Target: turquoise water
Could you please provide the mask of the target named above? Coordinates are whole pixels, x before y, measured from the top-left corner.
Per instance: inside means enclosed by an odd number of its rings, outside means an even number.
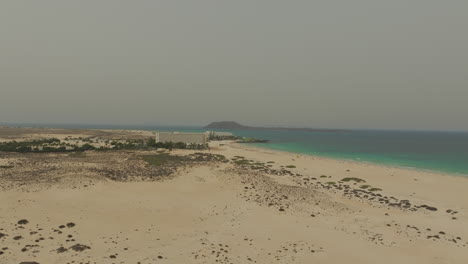
[[[230,131],[236,135],[271,140],[269,144],[254,144],[260,147],[298,153],[315,155],[333,158],[369,162],[386,165],[437,171],[441,172],[468,176],[468,132],[432,132],[410,131],[359,131],[326,133],[320,132],[278,131],[263,131]],[[199,127],[173,127],[139,126],[95,126],[87,125],[41,125],[48,127],[81,128],[133,129],[138,129],[168,131],[180,131],[201,132],[206,130]]]
[[[386,165],[437,171],[453,174],[460,174],[468,176],[468,133],[446,132],[380,131],[360,131],[323,133],[319,132],[275,131],[240,131],[235,133],[244,136],[254,137],[271,140],[270,144],[255,144],[256,146],[290,152],[323,156],[333,158],[369,162]]]

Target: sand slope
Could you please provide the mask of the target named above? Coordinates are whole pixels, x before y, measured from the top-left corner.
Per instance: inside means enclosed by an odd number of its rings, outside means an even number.
[[[39,263],[141,263],[466,263],[468,256],[467,179],[452,176],[309,157],[255,149],[237,145],[221,145],[214,143],[211,152],[222,154],[229,158],[239,155],[260,162],[273,161],[272,169],[280,170],[281,166],[292,165],[291,174],[279,176],[238,167],[231,163],[213,163],[185,168],[172,177],[157,181],[118,182],[102,179],[85,187],[75,188],[65,185],[49,186],[28,192],[26,188],[14,188],[0,192],[0,252],[0,263],[19,263],[23,261],[35,261]],[[381,195],[410,201],[412,206],[429,205],[438,209],[433,211],[422,208],[408,210],[357,197],[343,195],[343,190],[326,187],[325,182],[338,182],[345,177],[358,177],[365,180],[367,184],[381,188]]]

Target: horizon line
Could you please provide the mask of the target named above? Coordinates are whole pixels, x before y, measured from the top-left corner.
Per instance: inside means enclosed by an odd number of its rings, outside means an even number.
[[[41,128],[61,128],[65,129],[68,127],[59,127],[61,126],[106,126],[115,127],[112,129],[117,129],[116,127],[122,126],[137,127],[158,127],[169,128],[173,127],[188,128],[203,128],[208,125],[178,125],[156,124],[129,124],[95,123],[66,123],[32,122],[0,122],[0,126],[8,126],[12,125],[25,126],[29,125],[32,126],[45,126]],[[261,128],[270,128],[273,130],[276,128],[306,129],[324,129],[343,130],[347,130],[348,132],[355,131],[383,131],[406,132],[437,132],[460,133],[468,133],[468,130],[435,130],[413,129],[401,129],[395,128],[393,129],[371,128],[320,128],[293,126],[270,126]],[[83,129],[99,129],[99,127],[93,128],[80,128]],[[59,126],[57,127],[47,127],[48,125],[53,126]],[[219,129],[222,130],[231,130],[229,129]],[[125,129],[124,127],[119,129]]]

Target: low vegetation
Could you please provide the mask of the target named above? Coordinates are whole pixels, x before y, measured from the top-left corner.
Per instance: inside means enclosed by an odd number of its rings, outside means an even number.
[[[63,151],[67,149],[60,145],[60,139],[51,138],[53,139],[48,139],[28,141],[24,141],[20,142],[14,141],[4,142],[0,143],[0,151],[9,152],[46,152]]]
[[[153,155],[146,155],[142,156],[142,159],[152,166],[156,166],[175,165],[183,163],[194,162],[210,162],[214,161],[219,162],[228,162],[228,160],[225,156],[217,154],[203,153],[196,153],[188,155],[182,156],[184,155],[171,155],[168,153],[160,153]]]
[[[74,152],[67,155],[70,157],[73,158],[85,158],[88,156],[83,152]]]
[[[170,161],[176,161],[178,156],[172,156],[168,154],[164,153],[160,153],[162,154],[152,155],[148,155],[142,156],[142,159],[152,166],[161,166],[166,164]]]
[[[100,151],[117,150],[148,150],[161,148],[170,150],[175,149],[193,149],[198,150],[207,149],[208,145],[196,144],[187,144],[180,142],[177,143],[169,142],[164,143],[160,142],[156,143],[154,138],[150,138],[146,141],[142,139],[133,140],[129,139],[123,140],[105,141],[101,141],[98,139],[78,138],[73,142],[69,141],[73,139],[68,138],[63,142],[59,139],[54,138],[50,139],[46,139],[27,141],[12,141],[0,143],[0,151],[7,152],[13,152],[26,153],[30,152],[39,153],[64,152],[74,152],[74,153],[92,150]]]
[[[235,160],[234,163],[238,165],[250,165],[250,161],[248,160],[240,159],[242,160]]]
[[[265,140],[253,138],[249,138],[244,137],[240,138],[235,142],[240,143],[268,143],[269,141],[270,140]]]
[[[231,135],[217,135],[216,133],[212,132],[210,132],[208,138],[211,141],[216,141],[233,140],[238,140],[242,138],[237,136]]]
[[[357,183],[364,182],[366,181],[364,180],[359,178],[353,177],[346,177],[348,178],[344,178],[340,181],[345,182],[349,182],[353,181]]]

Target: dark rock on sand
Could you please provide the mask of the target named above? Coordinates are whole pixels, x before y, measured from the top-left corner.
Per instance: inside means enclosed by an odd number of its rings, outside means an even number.
[[[92,249],[88,246],[80,244],[77,244],[71,247],[70,248],[75,251],[77,252],[81,252],[87,249]]]
[[[67,251],[67,249],[63,247],[61,247],[56,250],[58,254],[59,253],[63,253]]]
[[[19,220],[17,223],[20,225],[25,225],[29,223],[29,221],[25,219],[21,219],[23,220]]]
[[[438,209],[434,207],[425,205],[421,205],[420,208],[424,208],[430,211],[437,211]]]

